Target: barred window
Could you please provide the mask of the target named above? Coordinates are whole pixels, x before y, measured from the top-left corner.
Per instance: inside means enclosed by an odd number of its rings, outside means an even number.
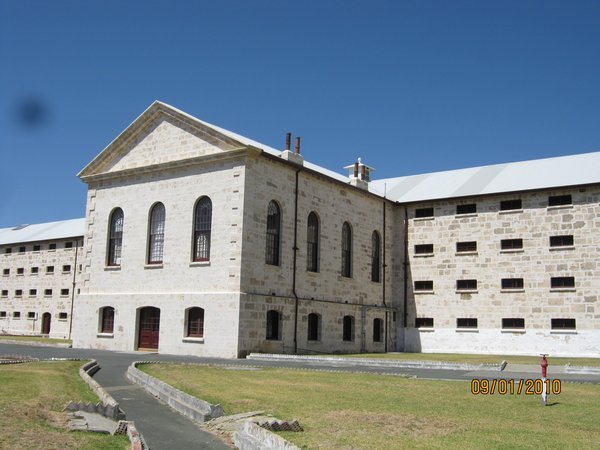
[[[381,266],[380,257],[381,250],[380,247],[380,237],[378,231],[373,231],[372,236],[371,262],[371,280],[374,282],[380,282],[380,264]]]
[[[521,329],[525,328],[525,320],[522,318],[503,318],[502,321],[502,328],[504,329],[508,328],[509,329]]]
[[[473,290],[477,290],[477,280],[473,279],[467,279],[463,280],[457,280],[456,283],[456,290],[460,291],[462,290],[466,290],[468,291]]]
[[[419,208],[415,210],[415,218],[420,218],[433,217],[434,215],[434,208],[430,207],[428,208]]]
[[[463,242],[457,242],[456,245],[456,251],[457,253],[468,252],[473,252],[477,251],[477,242],[475,241],[467,241]]]
[[[204,309],[199,307],[193,307],[187,310],[187,337],[193,337],[202,338],[204,329]]]
[[[456,206],[456,213],[457,215],[466,214],[473,214],[477,212],[477,205],[475,204],[461,204]]]
[[[560,236],[550,236],[550,247],[572,246],[574,245],[574,240],[573,235],[562,235]]]
[[[281,321],[281,315],[279,311],[273,310],[268,310],[266,317],[266,340],[281,340],[281,335],[280,333],[281,329],[280,325]]]
[[[434,250],[433,244],[418,244],[414,246],[414,253],[417,254],[432,254]]]
[[[501,211],[514,210],[518,210],[522,209],[522,200],[520,199],[515,199],[511,200],[504,200],[500,202],[500,209]]]
[[[114,325],[114,315],[115,311],[113,307],[106,306],[102,308],[100,314],[101,314],[100,333],[113,333]]]
[[[308,215],[307,236],[307,271],[314,272],[318,272],[319,254],[319,221],[316,213],[312,212]]]
[[[501,289],[505,290],[516,289],[523,289],[524,285],[524,281],[523,278],[503,278],[505,279],[501,279]]]
[[[193,261],[209,261],[210,257],[211,237],[212,205],[212,203],[209,197],[202,197],[196,204],[194,212],[194,229],[193,252]]]
[[[348,222],[344,222],[342,229],[342,269],[341,267],[342,276],[347,277],[352,277],[352,231],[350,226]]]
[[[548,202],[548,206],[552,207],[553,206],[571,205],[572,203],[572,198],[570,194],[565,195],[549,196]]]
[[[281,220],[280,206],[273,200],[268,204],[267,219],[266,242],[266,253],[265,260],[266,264],[278,266],[279,264],[280,242]]]
[[[478,319],[476,318],[457,318],[456,320],[457,324],[457,328],[477,328],[478,326]]]
[[[124,221],[123,212],[119,207],[113,211],[110,218],[109,227],[108,258],[107,263],[110,266],[121,266],[122,241]]]
[[[433,328],[434,324],[434,318],[418,317],[415,320],[415,327],[418,328]]]
[[[504,250],[513,250],[522,249],[523,247],[523,239],[518,238],[520,239],[505,239],[501,240],[501,249]]]
[[[551,288],[557,289],[566,288],[574,288],[575,286],[575,278],[573,277],[551,277]]]
[[[165,227],[165,206],[161,203],[157,203],[152,208],[150,214],[150,220],[148,234],[148,264],[160,264],[163,260],[164,237]]]
[[[420,281],[414,281],[414,290],[417,291],[433,291],[433,281],[431,280],[422,280],[424,281],[418,280]]]
[[[551,329],[556,330],[576,330],[576,319],[570,318],[551,318]]]

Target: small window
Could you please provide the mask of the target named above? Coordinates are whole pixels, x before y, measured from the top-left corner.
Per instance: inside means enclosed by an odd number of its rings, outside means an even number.
[[[66,320],[68,316],[69,315],[65,312],[60,312],[59,315],[59,320]]]
[[[41,250],[41,246],[39,245],[34,245],[33,247],[33,251],[35,252],[39,252]]]
[[[524,283],[523,278],[503,278],[505,279],[501,279],[501,289],[509,290],[512,289],[523,289],[524,285]]]
[[[8,276],[10,273],[10,269],[6,268],[7,269],[3,269],[3,276]]]
[[[343,341],[354,341],[354,317],[348,315],[343,317]]]
[[[1,296],[3,297],[7,297],[8,295],[8,290],[2,290],[1,292]]]
[[[432,318],[426,318],[420,317],[415,319],[415,327],[418,328],[433,328],[434,324],[434,319]]]
[[[16,290],[15,291],[15,296],[18,297],[22,297],[23,293],[22,289],[18,289]]]
[[[522,200],[520,199],[515,199],[511,200],[504,200],[500,202],[500,210],[503,211],[514,210],[518,210],[522,209]]]
[[[68,288],[65,288],[61,289],[60,295],[63,296],[68,296],[69,294],[69,290]]]
[[[456,245],[456,251],[457,253],[466,252],[476,252],[477,250],[477,242],[475,241],[469,241],[465,242],[457,242]]]
[[[319,221],[315,212],[311,212],[308,217],[307,226],[307,271],[314,272],[319,272]]]
[[[55,250],[56,248],[56,243],[50,243],[49,246],[49,250]]]
[[[318,341],[320,337],[320,316],[315,313],[310,313],[308,316],[307,341]]]
[[[100,333],[113,333],[114,327],[114,319],[115,311],[113,307],[103,307],[100,311]]]
[[[53,274],[54,272],[54,266],[47,266],[46,269],[46,273],[49,274]]]
[[[203,338],[204,324],[204,309],[199,307],[194,307],[187,310],[187,337]]]
[[[281,315],[279,311],[273,310],[268,310],[266,317],[266,340],[281,340],[281,335],[280,333],[281,329]]]
[[[12,248],[8,247],[6,248],[5,249],[5,254],[11,254],[12,252]]]
[[[568,288],[574,288],[575,286],[575,278],[573,277],[551,277],[551,288],[555,289]]]
[[[62,272],[65,273],[70,273],[71,271],[71,265],[63,265],[62,268]]]
[[[0,311],[0,318],[6,318],[7,314],[6,311]]]
[[[552,318],[551,321],[551,329],[556,330],[575,330],[576,328],[576,319],[568,318]]]
[[[19,249],[19,253],[25,253],[26,249],[26,246],[20,246]]]
[[[477,212],[477,205],[475,204],[464,204],[460,205],[456,205],[456,213],[457,215],[466,214],[473,214]]]
[[[457,280],[456,283],[456,290],[459,291],[472,291],[477,290],[477,280],[475,279],[467,279],[465,280]]]
[[[501,240],[501,249],[504,250],[513,250],[522,249],[523,247],[523,239],[505,239]]]
[[[31,274],[38,274],[39,272],[39,268],[37,267],[31,267],[30,272],[31,270]]]
[[[463,328],[476,329],[478,326],[478,319],[476,318],[457,318],[456,321],[456,327],[459,328]]]
[[[383,320],[380,318],[375,318],[373,321],[373,342],[382,342],[383,340]]]
[[[268,204],[267,215],[266,244],[266,253],[265,260],[266,264],[279,266],[280,248],[281,220],[281,214],[279,205],[273,200]]]
[[[380,256],[380,237],[378,231],[373,231],[372,236],[371,261],[371,281],[376,282],[380,282]]]
[[[44,295],[47,296],[52,296],[52,289],[45,289],[44,291]]]
[[[572,198],[570,194],[566,194],[568,195],[549,196],[548,201],[548,207],[557,206],[572,205]]]
[[[66,243],[65,241],[64,248],[67,249],[71,249],[73,246],[73,242],[71,241],[67,241]]]
[[[554,247],[573,246],[574,244],[574,240],[573,235],[564,235],[562,236],[551,236],[550,239],[550,247]]]
[[[505,329],[524,329],[525,327],[525,320],[522,318],[503,318],[502,321],[502,328]]]
[[[15,311],[14,313],[13,311],[12,317],[15,319],[20,319],[21,315],[21,313],[17,311]]]
[[[350,278],[352,275],[352,230],[350,225],[348,222],[344,222],[342,229],[342,238],[341,247],[342,251],[341,258],[342,265],[341,270],[341,276]]]
[[[424,218],[433,217],[434,215],[434,208],[430,207],[428,208],[419,208],[415,210],[415,218]]]
[[[419,244],[414,246],[414,253],[417,254],[432,254],[434,249],[433,244]]]
[[[34,312],[28,312],[27,314],[27,318],[30,319],[35,319],[36,317],[36,313]]]
[[[29,296],[33,297],[37,295],[37,289],[30,289],[29,292]]]
[[[433,281],[431,280],[428,280],[424,281],[415,281],[414,284],[414,290],[417,291],[433,291]]]
[[[24,268],[17,268],[17,275],[23,275],[24,273]]]

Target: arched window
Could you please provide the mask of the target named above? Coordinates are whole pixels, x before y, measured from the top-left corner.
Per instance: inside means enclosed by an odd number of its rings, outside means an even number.
[[[194,212],[194,226],[193,249],[193,261],[209,261],[210,257],[211,235],[212,203],[209,197],[203,197],[197,201]]]
[[[281,219],[281,215],[279,206],[275,201],[271,201],[268,206],[266,239],[266,256],[265,263],[271,265],[279,265],[279,256]]]
[[[352,277],[352,231],[349,222],[344,222],[342,229],[342,266],[341,270],[344,277]]]
[[[110,216],[109,227],[108,254],[107,265],[112,266],[120,266],[121,264],[122,241],[124,221],[124,217],[123,212],[120,208],[116,208]]]
[[[318,272],[319,254],[319,221],[317,215],[313,212],[311,212],[308,217],[307,232],[307,270],[313,272]]]
[[[383,338],[382,339],[383,329],[383,320],[379,318],[375,318],[373,322],[373,341],[376,342],[382,342]]]
[[[114,327],[114,315],[115,311],[113,307],[108,306],[101,308],[100,313],[100,333],[113,333]]]
[[[280,340],[282,335],[280,334],[281,330],[280,324],[281,320],[281,315],[279,311],[273,310],[268,310],[266,317],[267,322],[266,327],[266,340]]]
[[[343,317],[343,340],[346,341],[354,341],[354,317],[348,315]]]
[[[165,209],[163,203],[157,203],[152,208],[150,212],[150,217],[148,233],[148,264],[159,264],[163,262],[164,233],[165,229]]]
[[[316,341],[320,339],[320,316],[315,313],[310,313],[308,316],[308,330],[307,337],[308,341]]]
[[[187,310],[187,323],[186,336],[191,337],[202,338],[204,329],[204,309],[197,307],[192,307]]]
[[[378,231],[373,231],[372,238],[371,261],[371,280],[374,282],[380,282],[380,247],[380,237]]]

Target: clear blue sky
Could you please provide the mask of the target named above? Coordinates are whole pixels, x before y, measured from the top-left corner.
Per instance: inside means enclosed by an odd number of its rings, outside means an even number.
[[[202,119],[277,148],[282,148],[286,130],[303,137],[302,154],[313,162],[340,172],[358,156],[377,169],[374,176],[380,178],[600,150],[600,1],[462,1],[366,1],[338,0],[306,1],[164,1],[0,0],[0,227],[85,216],[85,186],[75,174],[157,98]]]

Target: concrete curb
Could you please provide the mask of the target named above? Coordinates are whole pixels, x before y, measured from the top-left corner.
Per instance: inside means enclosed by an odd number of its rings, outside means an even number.
[[[90,377],[100,369],[100,367],[96,360],[90,360],[79,369],[79,374],[80,376],[98,397],[101,401],[103,406],[99,412],[106,417],[116,420],[121,420],[125,419],[125,415],[114,398],[99,384]]]
[[[127,371],[127,378],[132,382],[138,385],[152,395],[168,405],[176,411],[196,423],[203,423],[207,421],[225,415],[221,405],[213,405],[183,392],[137,369],[137,364],[149,364],[160,363],[156,361],[135,361],[129,367]]]
[[[589,374],[600,375],[600,367],[580,366],[571,366],[570,364],[566,364],[565,367],[565,371],[566,373],[575,374]]]
[[[235,446],[240,450],[300,450],[299,448],[281,437],[265,429],[250,421],[246,421],[242,430],[235,433],[233,438]]]
[[[501,363],[495,364],[480,364],[456,363],[432,361],[408,361],[360,358],[351,358],[324,356],[302,355],[269,354],[257,353],[251,353],[245,358],[251,360],[290,361],[311,362],[334,363],[347,366],[351,365],[404,368],[433,369],[460,370],[466,370],[471,371],[482,370],[501,371],[505,364]]]
[[[4,343],[11,344],[25,345],[29,346],[42,347],[67,348],[72,348],[72,344],[62,343],[47,343],[32,341],[10,340],[4,339],[0,339],[0,344]]]

